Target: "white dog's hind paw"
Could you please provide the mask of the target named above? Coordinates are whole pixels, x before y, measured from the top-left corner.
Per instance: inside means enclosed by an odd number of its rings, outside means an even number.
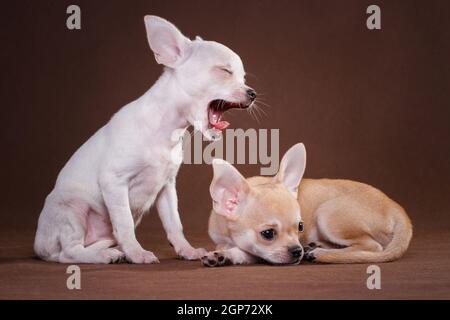
[[[137,249],[127,253],[127,260],[132,263],[139,264],[148,264],[159,263],[159,259],[150,251],[147,251],[143,249]]]
[[[180,259],[189,260],[198,260],[200,259],[208,253],[205,249],[201,248],[197,248],[197,249],[191,247],[187,247],[182,249],[177,252],[178,256]]]
[[[121,251],[117,249],[113,248],[102,249],[102,254],[105,263],[121,263],[126,261],[125,256],[125,254]]]

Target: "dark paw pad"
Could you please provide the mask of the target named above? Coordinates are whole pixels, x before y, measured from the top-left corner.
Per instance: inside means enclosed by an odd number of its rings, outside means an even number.
[[[217,252],[212,252],[205,256],[201,258],[202,263],[204,266],[213,267],[221,266],[225,264],[226,263],[226,259],[224,255],[219,252],[215,251]]]
[[[316,259],[313,251],[315,248],[314,246],[313,248],[309,246],[304,248],[304,255],[303,259],[307,261],[312,262]]]
[[[121,256],[120,256],[116,258],[111,259],[109,263],[110,264],[119,264],[126,263],[128,262],[125,256],[125,255]]]
[[[315,259],[314,253],[310,252],[312,253],[309,253],[305,254],[304,259],[305,260],[310,262],[314,262],[316,258]]]

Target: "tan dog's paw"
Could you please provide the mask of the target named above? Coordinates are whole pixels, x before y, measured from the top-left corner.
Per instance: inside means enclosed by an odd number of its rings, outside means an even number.
[[[218,251],[213,251],[215,252],[210,252],[206,255],[201,258],[202,263],[204,266],[211,267],[215,267],[224,266],[227,262],[228,260],[222,252]]]
[[[311,251],[306,251],[304,255],[304,258],[303,258],[305,261],[314,262],[316,258],[314,254],[314,250],[309,250]]]
[[[310,262],[314,262],[316,259],[316,255],[315,257],[314,251],[320,247],[315,244],[316,243],[310,243],[308,246],[304,247],[304,255],[303,259]]]

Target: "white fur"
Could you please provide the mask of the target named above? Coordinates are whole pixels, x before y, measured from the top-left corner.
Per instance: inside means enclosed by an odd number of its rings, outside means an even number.
[[[173,154],[181,152],[180,141],[171,139],[173,132],[183,130],[194,124],[210,140],[215,133],[208,130],[209,123],[207,109],[209,102],[217,98],[240,103],[247,100],[244,70],[239,56],[226,47],[218,43],[199,39],[192,41],[182,35],[174,25],[159,17],[145,16],[145,22],[149,42],[157,61],[165,66],[165,71],[152,88],[141,97],[119,110],[105,126],[100,129],[78,149],[60,172],[53,190],[47,197],[40,217],[34,246],[36,254],[44,260],[69,263],[109,263],[125,258],[134,263],[153,263],[159,261],[152,252],[144,250],[136,239],[135,230],[143,215],[155,201],[167,236],[179,256],[188,259],[197,259],[206,252],[202,249],[193,249],[184,236],[178,210],[175,183],[179,165],[173,158]],[[226,74],[220,69],[223,65],[232,70],[232,75]]]

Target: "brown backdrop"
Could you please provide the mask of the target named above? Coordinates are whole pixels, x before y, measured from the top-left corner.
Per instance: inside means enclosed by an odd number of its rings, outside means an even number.
[[[19,0],[2,3],[0,25],[1,121],[0,248],[0,298],[225,298],[229,299],[320,298],[415,298],[449,298],[450,167],[450,128],[449,78],[450,36],[450,1],[312,1],[254,0],[224,1],[214,0],[166,1]],[[382,290],[367,290],[367,274],[365,265],[317,265],[304,263],[300,266],[278,267],[262,265],[207,269],[198,262],[177,261],[167,242],[157,215],[148,215],[138,230],[138,237],[144,248],[154,251],[161,260],[161,265],[82,265],[82,290],[66,290],[66,266],[33,260],[32,244],[38,215],[60,169],[78,147],[100,127],[122,106],[144,93],[161,73],[147,45],[143,21],[144,14],[160,15],[172,21],[189,37],[197,35],[224,43],[240,54],[249,73],[249,82],[270,106],[264,109],[268,116],[258,123],[246,113],[235,112],[230,119],[234,128],[280,128],[281,153],[300,140],[306,144],[308,153],[307,177],[350,178],[375,185],[402,204],[413,219],[415,233],[410,249],[400,261],[382,265]],[[210,203],[208,188],[213,171],[206,165],[183,165],[178,178],[180,209],[187,236],[193,245],[213,248],[206,232]],[[373,2],[382,7],[382,31],[370,31],[365,28],[367,6]],[[66,30],[66,7],[74,2],[82,8],[82,31]],[[246,176],[259,173],[258,165],[243,165],[238,167]]]
[[[1,127],[1,225],[4,230],[20,226],[34,229],[45,197],[52,188],[58,172],[74,151],[122,106],[146,92],[161,72],[147,45],[143,21],[143,14],[160,15],[173,22],[189,37],[200,36],[227,44],[241,56],[249,74],[249,83],[263,94],[267,116],[259,124],[246,113],[235,112],[231,119],[234,128],[280,128],[281,152],[300,140],[306,144],[308,152],[307,177],[349,178],[373,184],[404,205],[412,217],[419,232],[423,226],[449,226],[450,163],[449,44],[449,1],[376,1],[382,8],[382,31],[368,31],[365,26],[365,8],[374,1],[208,1],[75,1],[82,9],[82,31],[68,31],[65,26],[65,8],[74,1],[45,1],[10,1],[2,6],[1,29]],[[182,218],[188,233],[195,229],[205,232],[210,203],[208,189],[212,173],[208,165],[184,165],[177,180]],[[259,166],[238,166],[245,175],[258,174]],[[151,222],[146,222],[139,231],[144,233]],[[148,220],[159,223],[154,216]]]

